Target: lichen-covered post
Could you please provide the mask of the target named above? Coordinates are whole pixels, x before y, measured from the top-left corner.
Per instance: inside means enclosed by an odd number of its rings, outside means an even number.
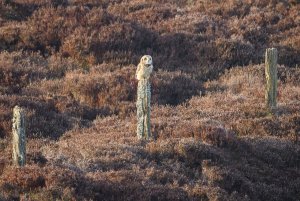
[[[24,111],[21,107],[17,106],[15,106],[13,110],[13,119],[12,136],[13,152],[12,156],[14,165],[20,166],[24,166],[26,162],[26,145],[25,120],[25,116]]]
[[[277,99],[276,101],[277,95],[277,63],[278,53],[276,48],[269,48],[266,50],[265,57],[265,65],[266,85],[266,90],[265,95],[266,105],[268,109],[272,109],[276,108],[277,104]]]
[[[150,139],[151,135],[150,124],[150,102],[151,98],[150,83],[149,79],[153,69],[152,57],[148,55],[144,55],[141,59],[136,71],[136,79],[138,80],[137,99],[136,105],[137,109],[137,135],[138,139]]]

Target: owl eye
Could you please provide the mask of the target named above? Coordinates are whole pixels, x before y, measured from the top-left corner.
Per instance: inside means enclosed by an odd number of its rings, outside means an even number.
[[[146,61],[148,59],[146,57],[142,60]]]

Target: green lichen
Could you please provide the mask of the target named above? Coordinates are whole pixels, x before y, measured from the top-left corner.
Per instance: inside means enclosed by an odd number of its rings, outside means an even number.
[[[151,135],[150,128],[150,104],[151,94],[150,87],[150,83],[148,79],[141,79],[143,80],[139,80],[138,84],[137,95],[137,100],[136,104],[137,110],[137,135],[138,139],[142,139],[142,138],[146,139],[150,139]]]
[[[26,162],[26,146],[25,119],[25,115],[23,109],[17,106],[16,106],[13,111],[13,125],[12,130],[13,156],[13,163],[18,166],[24,166]]]

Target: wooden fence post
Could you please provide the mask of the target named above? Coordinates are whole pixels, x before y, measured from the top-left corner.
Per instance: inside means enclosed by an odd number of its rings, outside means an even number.
[[[266,50],[265,57],[265,66],[266,86],[266,90],[265,94],[266,106],[268,109],[272,109],[276,108],[277,104],[277,63],[278,53],[276,48],[269,48]]]
[[[24,110],[18,106],[15,106],[13,110],[13,119],[12,134],[13,154],[12,153],[13,160],[13,164],[19,166],[24,166],[26,162],[26,136],[25,129],[26,131],[25,124],[25,117]]]

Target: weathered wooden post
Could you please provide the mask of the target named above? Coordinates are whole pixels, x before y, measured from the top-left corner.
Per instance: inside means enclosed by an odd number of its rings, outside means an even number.
[[[1,158],[0,159],[0,175],[2,175],[5,165],[5,161]]]
[[[138,139],[142,139],[143,138],[148,139],[151,137],[150,122],[150,100],[151,98],[150,83],[149,79],[153,69],[152,57],[148,55],[144,55],[141,59],[136,71],[136,79],[138,80],[137,99],[136,105],[137,109],[137,135]]]
[[[26,145],[25,120],[25,116],[24,111],[21,107],[17,106],[15,106],[13,110],[13,119],[12,134],[13,154],[12,153],[13,160],[13,164],[19,166],[24,166],[26,162]]]
[[[276,48],[269,48],[266,50],[265,57],[265,65],[266,85],[266,90],[265,95],[266,105],[268,109],[272,109],[276,108],[277,104],[277,63],[278,53]]]

